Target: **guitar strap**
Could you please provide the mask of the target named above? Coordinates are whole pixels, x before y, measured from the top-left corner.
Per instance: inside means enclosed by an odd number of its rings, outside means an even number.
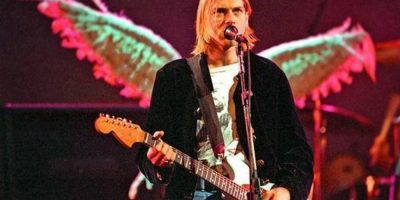
[[[192,79],[200,107],[200,112],[203,119],[205,123],[204,129],[209,137],[212,149],[217,159],[222,159],[224,152],[225,147],[221,129],[218,118],[213,98],[211,92],[213,89],[210,73],[206,61],[204,54],[199,54],[192,57],[186,59],[189,66],[192,72]],[[199,63],[203,61],[205,63]]]

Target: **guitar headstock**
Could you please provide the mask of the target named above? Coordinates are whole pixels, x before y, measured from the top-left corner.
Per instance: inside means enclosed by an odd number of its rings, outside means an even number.
[[[96,119],[95,124],[96,131],[103,134],[107,134],[112,133],[117,140],[125,146],[128,147],[132,147],[133,144],[137,142],[143,142],[146,134],[140,127],[140,126],[133,123],[129,120],[121,118],[117,118],[113,116],[109,116],[108,114],[100,114],[98,118]]]

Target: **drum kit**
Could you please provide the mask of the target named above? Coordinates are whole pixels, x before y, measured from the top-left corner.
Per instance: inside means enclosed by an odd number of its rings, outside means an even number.
[[[380,134],[376,137],[377,130],[368,119],[357,113],[336,106],[320,104],[318,114],[320,115],[315,115],[315,106],[309,106],[299,110],[299,116],[305,128],[307,140],[314,151],[314,170],[315,174],[313,187],[310,195],[310,199],[322,199],[326,200],[335,199],[363,199],[370,200],[385,199],[392,200],[400,198],[395,198],[396,194],[396,176],[394,172],[394,162],[391,162],[391,166],[384,170],[378,167],[377,163],[371,164],[371,160],[374,160],[377,155],[371,155],[371,149],[376,148],[385,148],[384,146],[376,147],[376,140],[382,136],[384,130],[386,141],[389,134],[387,126],[393,127],[393,134],[396,138],[400,132],[400,125],[394,125],[393,121],[397,108],[400,108],[400,95],[394,96],[389,103],[387,115],[385,119]],[[391,144],[389,150],[393,150],[397,148],[398,144]],[[319,128],[316,130],[316,116],[320,122],[317,122]],[[397,153],[393,154],[390,155],[397,157]],[[317,183],[319,188],[315,188]]]
[[[299,110],[299,115],[305,128],[308,142],[313,147],[314,155],[314,180],[309,199],[321,200],[322,199],[364,199],[368,200],[387,199],[389,200],[400,199],[400,195],[396,195],[397,176],[400,172],[399,156],[400,142],[400,117],[396,117],[396,112],[400,111],[400,94],[396,94],[392,95],[388,105],[386,116],[384,120],[379,134],[375,136],[377,132],[367,118],[354,112],[341,108],[330,105],[322,105],[320,95],[313,94],[319,89],[324,89],[324,83],[314,85],[314,89],[304,92],[301,98],[305,98],[309,95],[313,101],[312,105]],[[374,62],[381,64],[400,64],[400,40],[394,40],[375,44],[375,53],[363,55],[372,57],[374,61],[370,63],[375,70]],[[372,80],[375,80],[374,70],[369,74]],[[323,82],[330,78],[322,78]],[[324,98],[329,94],[325,92]],[[389,136],[394,136],[391,140]],[[320,93],[324,94],[324,90]]]

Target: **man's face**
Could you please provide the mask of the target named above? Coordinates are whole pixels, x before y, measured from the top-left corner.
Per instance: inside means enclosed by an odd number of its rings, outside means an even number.
[[[243,34],[245,30],[248,26],[248,15],[244,7],[242,0],[216,0],[215,4],[211,7],[212,11],[212,15],[210,18],[210,25],[209,25],[211,36],[216,46],[220,46],[225,49],[226,49],[232,46],[235,42],[225,39],[224,34],[225,28],[229,25],[233,25],[238,28],[239,34]]]

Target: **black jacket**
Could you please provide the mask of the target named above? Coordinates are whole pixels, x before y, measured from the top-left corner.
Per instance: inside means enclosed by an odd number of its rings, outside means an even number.
[[[260,179],[268,179],[272,182],[289,189],[292,199],[306,199],[309,190],[313,179],[313,160],[311,148],[306,141],[303,128],[299,121],[288,81],[284,73],[271,61],[251,53],[252,91],[252,126],[256,134],[255,145],[256,160],[264,160],[264,165],[257,167]],[[157,72],[145,131],[152,133],[162,129],[165,133],[163,141],[195,158],[197,157],[195,151],[196,139],[195,135],[196,129],[196,109],[199,107],[191,77],[191,71],[185,59],[181,59],[170,62]],[[167,184],[167,199],[182,199],[191,195],[195,187],[196,177],[177,164],[172,167],[164,168],[159,168],[152,165],[146,156],[147,148],[143,146],[139,151],[137,161],[140,170],[151,182]],[[234,98],[236,109],[238,131],[241,143],[247,154],[247,143],[240,96],[241,92],[240,82],[235,91]],[[206,56],[202,54],[201,67],[208,72],[205,78],[207,83],[212,87],[207,65]]]

